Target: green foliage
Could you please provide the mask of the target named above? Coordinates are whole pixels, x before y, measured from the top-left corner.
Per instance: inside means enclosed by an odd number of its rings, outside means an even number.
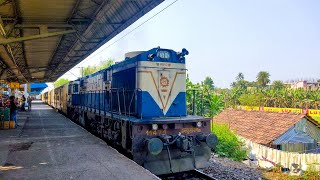
[[[222,111],[224,107],[224,95],[222,94],[217,94],[214,90],[214,83],[212,79],[213,78],[207,77],[206,78],[203,82],[194,84],[190,81],[189,77],[187,75],[186,84],[187,92],[186,96],[187,102],[187,106],[188,114],[193,114],[194,111],[195,115],[199,115],[208,117],[212,117]]]
[[[98,71],[96,67],[97,66],[90,66],[90,65],[86,67],[83,67],[83,69],[81,69],[81,73],[83,77],[91,74]]]
[[[269,80],[270,74],[262,71],[263,72],[259,72],[258,77],[259,82],[249,82],[243,79],[239,78],[239,74],[236,78],[236,82],[231,83],[231,89],[224,90],[224,97],[225,107],[230,107],[234,108],[240,105],[245,106],[263,106],[268,107],[291,108],[299,108],[320,109],[320,89],[313,90],[295,89],[287,88],[282,81],[274,81],[271,88],[259,88],[259,87],[267,85],[265,84],[271,81]],[[267,80],[263,80],[264,78],[265,76]]]
[[[101,70],[107,68],[115,63],[115,60],[111,58],[108,59],[104,61],[101,61],[98,67],[98,70]]]
[[[273,89],[280,90],[284,88],[285,86],[283,82],[279,80],[275,80],[277,81],[273,81],[272,86]]]
[[[240,96],[238,97],[238,101],[237,105],[250,106],[263,106],[268,107],[291,108],[299,108],[320,109],[320,90],[311,90],[295,89],[291,89],[283,87],[282,89],[275,88],[267,89],[246,91],[242,92]]]
[[[207,87],[208,89],[213,90],[214,88],[214,83],[212,79],[212,78],[207,76],[203,82],[203,85]]]
[[[193,114],[193,110],[195,114],[202,115],[202,111],[201,108],[203,103],[203,99],[200,98],[203,96],[202,92],[202,88],[200,84],[199,83],[195,84],[193,84],[190,80],[188,75],[187,74],[186,83],[186,90],[187,88],[186,94],[187,106],[188,114]],[[193,104],[194,102],[194,106]]]
[[[222,156],[238,161],[240,161],[246,158],[247,154],[246,148],[245,150],[244,147],[244,143],[237,137],[235,133],[231,131],[227,125],[223,124],[222,125],[214,123],[212,127],[212,132],[217,135],[219,143],[215,149],[215,153],[216,153],[221,156]]]
[[[240,105],[251,106],[260,106],[262,104],[263,100],[263,96],[260,94],[242,94],[239,98]]]
[[[101,61],[98,65],[94,66],[90,66],[90,65],[86,67],[85,67],[79,72],[84,76],[86,76],[94,73],[101,70],[106,68],[114,64],[114,60],[109,58],[110,59],[104,60],[106,61]]]
[[[320,179],[320,172],[316,171],[316,169],[314,165],[311,165],[307,167],[307,169],[303,174],[302,179],[307,180],[313,179],[316,180]]]
[[[231,107],[233,108],[239,105],[240,104],[239,99],[239,98],[244,92],[244,90],[240,88],[233,88],[229,90],[227,90],[224,92],[225,96],[225,106],[227,107]]]
[[[257,84],[261,86],[262,87],[266,87],[269,82],[270,84],[270,74],[268,72],[264,71],[260,71],[257,76],[256,81],[257,79]]]
[[[281,108],[320,109],[320,88],[313,90],[295,89],[287,88],[282,81],[274,81],[271,88],[259,88],[258,82],[250,82],[242,78],[244,74],[239,73],[232,85],[230,89],[209,88],[208,84],[212,84],[209,79],[209,78],[201,83],[192,83],[188,77],[187,80],[187,103],[188,113],[192,115],[193,109],[193,99],[195,103],[195,114],[208,117],[212,117],[222,110],[227,107],[236,108],[241,105],[244,106],[254,106],[277,107]],[[267,72],[261,72],[258,74],[264,74]]]
[[[231,87],[234,88],[238,89],[243,92],[244,91],[245,91],[250,88],[254,88],[258,86],[259,85],[255,82],[250,82],[244,79],[244,77],[243,73],[239,73],[236,77],[236,82],[231,83]]]
[[[210,102],[209,100],[210,106],[209,105],[210,110],[209,108],[209,113],[204,116],[209,117],[213,117],[221,112],[224,108],[224,98],[223,100],[224,96],[222,95],[214,94],[214,96],[213,94]]]
[[[53,83],[53,84],[55,88],[63,85],[69,82],[70,80],[63,78],[61,78],[59,79]]]

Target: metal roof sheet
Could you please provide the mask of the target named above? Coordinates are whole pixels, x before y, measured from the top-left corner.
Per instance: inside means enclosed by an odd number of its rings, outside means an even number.
[[[315,143],[315,139],[314,139],[307,134],[303,132],[297,131],[296,131],[294,127],[291,127],[287,132],[283,134],[278,138],[271,143],[277,145],[290,143],[290,144],[307,143]]]
[[[30,88],[45,88],[49,86],[45,83],[31,83],[30,86]]]
[[[101,46],[126,28],[138,19],[165,0],[58,0],[53,1],[33,0],[8,0],[0,1],[0,79],[4,79],[9,81],[30,82],[50,82],[54,81]]]

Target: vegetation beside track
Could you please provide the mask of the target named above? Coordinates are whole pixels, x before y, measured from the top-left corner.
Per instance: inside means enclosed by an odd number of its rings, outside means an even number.
[[[297,89],[293,89],[279,80],[274,81],[270,85],[270,73],[262,71],[258,73],[256,80],[252,82],[245,80],[244,75],[240,72],[235,79],[235,82],[231,83],[231,87],[223,89],[214,86],[214,82],[212,78],[208,77],[203,81],[199,83],[192,83],[188,77],[187,80],[187,99],[188,113],[200,115],[208,117],[212,117],[220,112],[225,108],[235,108],[241,106],[260,106],[269,107],[288,108],[311,109],[320,109],[320,88],[312,90],[306,90],[301,88]]]

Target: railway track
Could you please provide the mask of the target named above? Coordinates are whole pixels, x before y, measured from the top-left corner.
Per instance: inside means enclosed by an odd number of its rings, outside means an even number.
[[[163,175],[159,176],[160,179],[165,180],[217,180],[217,179],[206,174],[198,170],[194,170],[190,171],[181,173],[172,173],[174,174]]]

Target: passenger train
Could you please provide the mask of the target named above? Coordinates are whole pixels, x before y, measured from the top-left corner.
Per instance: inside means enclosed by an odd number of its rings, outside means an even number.
[[[189,53],[185,48],[180,52],[158,47],[151,50],[127,53],[124,60],[109,67],[87,76],[68,83],[42,94],[42,100],[68,117],[72,120],[116,146],[123,148],[130,155],[133,160],[153,173],[159,175],[188,171],[193,169],[206,167],[211,155],[211,149],[217,145],[217,137],[210,132],[210,119],[192,115],[187,115],[186,98],[186,73],[185,56]]]

